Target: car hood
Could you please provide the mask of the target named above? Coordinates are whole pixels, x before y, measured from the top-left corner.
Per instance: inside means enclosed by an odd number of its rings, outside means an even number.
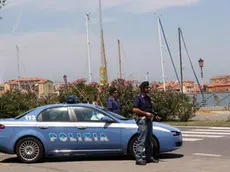
[[[153,127],[162,128],[166,130],[172,131],[176,131],[179,132],[181,131],[177,128],[173,126],[166,124],[162,122],[153,122]],[[124,121],[121,121],[121,123],[127,124],[131,124],[136,125],[136,124],[135,120],[128,120]]]
[[[160,127],[166,129],[170,131],[175,131],[179,132],[181,131],[177,128],[173,126],[160,122],[153,122],[153,127]]]

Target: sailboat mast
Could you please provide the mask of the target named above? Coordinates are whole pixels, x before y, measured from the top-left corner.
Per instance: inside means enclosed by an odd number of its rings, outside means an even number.
[[[165,43],[170,57],[174,70],[179,86],[180,85],[180,81],[175,65],[174,60],[173,60],[171,52],[167,41],[163,26],[161,21],[159,18],[159,22],[161,27],[160,27],[162,32]]]
[[[162,47],[163,49],[162,42],[162,38],[161,34],[160,21],[159,17],[157,17],[158,27],[159,40],[160,52],[161,61],[162,75],[163,84],[164,92],[166,90],[165,79],[164,64],[163,56],[163,52]]]
[[[16,44],[17,54],[17,66],[18,72],[17,70],[18,76],[18,88],[20,91],[20,66],[19,53],[20,52],[18,47]]]
[[[121,56],[120,45],[120,41],[118,38],[117,42],[118,40],[118,50],[119,64],[120,77],[122,80],[122,71],[121,60]]]
[[[179,51],[180,63],[180,67],[181,81],[181,91],[183,94],[183,65],[182,62],[183,64],[182,59],[181,42],[181,30],[179,26],[178,30],[179,44]]]
[[[90,17],[89,19],[89,14],[86,14],[86,22],[87,36],[87,45],[88,59],[88,68],[89,72],[88,70],[89,76],[89,82],[91,83],[92,82],[92,78],[91,65],[91,56],[90,47],[90,43],[89,28],[89,23]]]
[[[101,84],[105,85],[103,84],[107,84],[108,80],[107,65],[105,50],[104,42],[104,38],[102,24],[102,19],[101,4],[101,0],[99,0],[99,8],[100,24],[100,28],[101,44],[101,61],[100,76],[103,73],[104,76],[103,77],[103,80],[101,76],[101,80],[103,83]]]

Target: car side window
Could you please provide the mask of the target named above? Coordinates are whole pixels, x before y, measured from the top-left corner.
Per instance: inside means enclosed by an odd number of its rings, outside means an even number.
[[[68,108],[66,107],[57,107],[53,108],[47,109],[45,111],[41,112],[38,118],[38,121],[45,122],[69,122],[71,121],[69,117]]]
[[[98,111],[90,108],[80,107],[73,107],[73,109],[74,111],[78,122],[103,122],[102,117],[106,116],[105,115]]]

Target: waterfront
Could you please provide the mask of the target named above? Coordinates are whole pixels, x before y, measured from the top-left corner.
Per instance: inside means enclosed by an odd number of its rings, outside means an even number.
[[[210,107],[211,106],[221,106],[228,107],[230,103],[230,92],[228,93],[205,93],[204,95],[206,102],[206,106]],[[196,103],[202,103],[202,95],[200,93],[195,95],[196,97]],[[192,97],[194,95],[192,94],[187,94]]]

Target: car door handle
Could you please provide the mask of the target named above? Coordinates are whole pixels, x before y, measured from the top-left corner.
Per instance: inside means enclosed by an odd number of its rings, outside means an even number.
[[[48,126],[39,126],[40,129],[48,129]]]
[[[85,127],[81,126],[76,128],[79,128],[77,129],[83,130],[87,128]]]

